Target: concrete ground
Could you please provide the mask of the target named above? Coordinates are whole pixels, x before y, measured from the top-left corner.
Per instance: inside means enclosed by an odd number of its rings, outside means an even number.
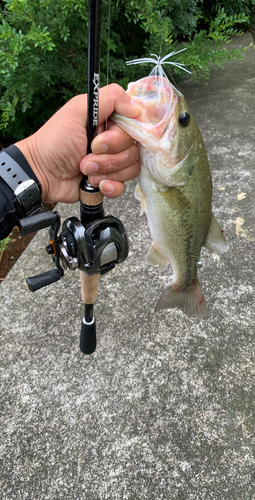
[[[255,294],[254,160],[255,156],[255,51],[254,47],[247,50],[244,61],[230,61],[223,72],[212,70],[210,80],[197,82],[185,81],[181,88],[201,129],[209,156],[214,186],[213,208],[230,244],[230,251],[219,259],[207,250],[203,250],[200,282],[210,310],[209,316],[203,319],[189,319],[178,311],[152,312],[158,298],[169,282],[170,272],[161,273],[146,264],[145,255],[151,243],[145,216],[139,218],[139,204],[133,197],[134,181],[129,184],[125,195],[117,201],[106,201],[106,210],[122,220],[129,233],[131,248],[128,260],[108,275],[102,277],[95,311],[98,329],[98,346],[95,354],[85,358],[79,350],[79,332],[83,308],[79,297],[79,274],[68,272],[62,281],[33,294],[26,289],[25,278],[51,268],[51,262],[44,249],[48,241],[47,231],[41,231],[34,239],[0,287],[1,301],[1,446],[0,450],[1,472],[0,499],[59,500],[130,500],[217,499],[228,500],[255,499],[255,389]],[[61,218],[77,214],[77,208],[60,205]],[[247,45],[253,41],[249,33],[232,43]]]

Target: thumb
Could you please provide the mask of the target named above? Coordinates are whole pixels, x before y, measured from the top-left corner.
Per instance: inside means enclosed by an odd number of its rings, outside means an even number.
[[[142,107],[136,103],[134,104],[130,97],[124,89],[117,84],[112,84],[101,88],[99,92],[99,124],[104,123],[109,116],[115,111],[119,114],[124,116],[128,118],[136,118],[140,115],[142,111]]]

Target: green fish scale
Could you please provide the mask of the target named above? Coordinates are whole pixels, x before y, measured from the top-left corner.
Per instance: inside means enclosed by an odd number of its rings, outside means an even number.
[[[197,278],[197,268],[196,263],[199,259],[202,245],[205,239],[210,225],[211,215],[211,176],[205,148],[201,137],[198,147],[193,148],[183,167],[191,173],[190,177],[182,187],[163,187],[149,172],[146,165],[142,165],[142,171],[139,177],[139,184],[146,198],[147,215],[151,233],[156,246],[163,255],[170,260],[174,273],[175,284],[181,286],[187,286],[196,282]]]

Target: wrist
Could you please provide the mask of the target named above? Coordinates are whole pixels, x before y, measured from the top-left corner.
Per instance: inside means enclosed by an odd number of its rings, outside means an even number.
[[[42,202],[47,198],[48,188],[48,184],[47,179],[43,172],[41,165],[40,158],[39,154],[37,150],[35,136],[33,135],[14,144],[19,149],[26,159],[38,180],[40,184],[40,186],[42,197]]]

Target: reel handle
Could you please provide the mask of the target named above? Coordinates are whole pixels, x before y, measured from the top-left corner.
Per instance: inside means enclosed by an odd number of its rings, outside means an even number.
[[[58,211],[52,212],[54,211],[48,211],[32,215],[22,219],[19,219],[17,225],[21,235],[22,236],[26,235],[45,228],[52,226],[57,226],[59,229],[60,223],[60,217]]]
[[[39,275],[33,276],[26,279],[26,283],[28,287],[31,292],[35,292],[36,291],[61,279],[62,275],[59,269],[56,268],[43,273]]]

